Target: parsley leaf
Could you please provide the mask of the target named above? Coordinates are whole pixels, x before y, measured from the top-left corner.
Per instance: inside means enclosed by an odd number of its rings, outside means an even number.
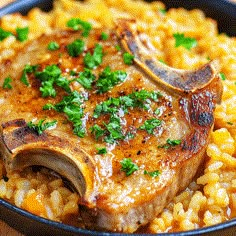
[[[16,31],[17,36],[16,34],[16,36],[17,40],[20,40],[18,41],[23,42],[27,40],[28,38],[29,31],[29,27],[26,27],[22,28],[17,28]]]
[[[148,134],[153,134],[155,128],[161,125],[161,121],[155,118],[151,118],[153,119],[149,119],[145,121],[143,125],[141,125],[139,129],[144,130],[146,130]]]
[[[72,91],[69,95],[63,97],[62,101],[54,105],[50,104],[46,104],[43,108],[44,110],[48,110],[53,109],[58,112],[63,113],[67,116],[68,120],[72,122],[73,124],[74,130],[73,128],[74,134],[75,134],[80,137],[84,137],[85,135],[85,130],[82,123],[82,119],[84,114],[83,111],[82,104],[84,100],[84,97],[76,91]]]
[[[160,62],[164,64],[167,65],[167,64],[163,59],[159,59],[159,63]]]
[[[107,33],[103,32],[101,34],[101,39],[103,40],[107,40],[109,36],[108,35]]]
[[[123,71],[118,70],[113,72],[111,70],[109,66],[105,68],[102,73],[100,73],[99,77],[96,83],[96,88],[97,86],[98,90],[97,92],[101,94],[102,93],[104,93],[108,91],[112,88],[119,83],[124,81],[127,76],[127,73]]]
[[[89,34],[92,28],[92,25],[88,22],[82,20],[78,18],[74,18],[70,19],[67,23],[67,26],[77,31],[78,30],[82,30],[82,36],[87,37],[88,37]]]
[[[38,89],[41,91],[42,97],[49,97],[47,96],[55,97],[56,95],[56,91],[53,86],[54,81],[52,80],[47,80],[49,81],[44,81],[41,83],[41,87]]]
[[[4,79],[3,86],[1,86],[5,89],[12,89],[12,85],[10,83],[12,82],[12,78],[9,76]]]
[[[101,64],[102,63],[103,53],[103,49],[101,45],[100,44],[96,44],[94,50],[93,54],[89,53],[91,52],[86,53],[85,57],[84,58],[84,64],[87,68],[92,69]]]
[[[120,49],[122,48],[118,45],[115,45],[115,49],[118,51],[122,50]]]
[[[181,140],[175,140],[167,139],[166,143],[167,141],[167,145],[168,144],[172,146],[175,146],[181,144]]]
[[[67,50],[69,55],[73,57],[76,57],[81,54],[84,50],[85,42],[83,40],[77,39],[75,40],[71,43],[67,45]]]
[[[55,126],[57,122],[56,120],[49,122],[44,123],[45,119],[40,119],[38,123],[39,124],[33,124],[33,123],[31,120],[28,124],[27,122],[27,126],[31,129],[32,129],[37,132],[38,135],[41,135],[43,132],[44,131],[49,128]]]
[[[158,170],[150,172],[146,170],[144,170],[144,174],[147,175],[151,176],[152,177],[158,177],[160,175],[160,171]]]
[[[71,90],[69,86],[70,82],[65,78],[61,76],[61,70],[57,65],[53,64],[53,65],[46,66],[44,70],[40,72],[41,71],[36,71],[35,76],[42,81],[40,89],[41,93],[42,91],[42,96],[45,97],[49,96],[54,97],[56,96],[56,91],[54,87],[54,83],[55,84],[61,87],[67,92],[71,92]]]
[[[28,65],[24,65],[26,66],[24,67],[22,75],[20,79],[22,83],[23,83],[27,86],[29,86],[29,82],[27,76],[27,74],[32,73],[36,71],[38,67],[38,65],[32,65],[26,64]]]
[[[78,82],[86,89],[91,89],[92,87],[92,83],[93,83],[95,79],[95,75],[93,75],[90,69],[85,68],[83,72],[79,73],[79,78],[75,80]]]
[[[91,133],[95,135],[95,139],[97,140],[102,136],[103,136],[105,132],[106,131],[102,129],[99,125],[96,124],[90,128],[91,132]]]
[[[121,121],[119,117],[112,115],[108,124],[104,124],[108,132],[108,134],[104,139],[105,142],[112,144],[116,142],[118,140],[123,140],[125,137],[122,132],[121,125]]]
[[[220,79],[224,81],[225,79],[226,81],[226,77],[225,74],[221,72],[220,74],[219,72],[219,75]]]
[[[54,41],[52,41],[48,44],[48,48],[47,46],[48,50],[53,51],[58,50],[60,47],[58,43]]]
[[[126,176],[128,176],[132,174],[139,169],[138,165],[132,162],[133,161],[129,158],[125,158],[120,162],[122,167],[121,166],[121,171],[125,172],[126,174]]]
[[[42,72],[38,71],[36,73],[36,77],[42,81],[47,81],[52,79],[53,80],[57,78],[61,75],[61,70],[57,65],[53,64],[53,65],[46,66],[44,70]]]
[[[100,147],[102,148],[97,148],[98,153],[97,151],[97,153],[101,155],[102,154],[106,154],[107,153],[107,149],[104,147]]]
[[[184,47],[189,50],[192,48],[197,46],[197,40],[194,38],[189,37],[185,37],[183,33],[182,34],[180,33],[174,33],[173,35],[175,39],[175,47],[183,46]]]
[[[155,115],[159,115],[161,112],[159,108],[157,108],[154,112]]]
[[[172,146],[176,146],[181,144],[181,140],[175,140],[167,139],[166,142],[167,143],[163,145],[159,145],[158,148],[163,148],[168,149]]]
[[[4,29],[0,28],[0,41],[2,41],[6,38],[14,34],[11,33],[11,32],[3,30]]]
[[[158,12],[161,12],[164,16],[167,12],[167,10],[163,8],[158,10],[160,11]]]
[[[123,59],[125,64],[129,65],[133,64],[134,57],[135,56],[127,52],[126,51],[123,55]]]

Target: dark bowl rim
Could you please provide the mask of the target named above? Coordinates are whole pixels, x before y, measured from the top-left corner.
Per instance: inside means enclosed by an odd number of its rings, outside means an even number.
[[[81,233],[83,234],[95,236],[95,235],[99,236],[103,235],[104,236],[121,236],[128,235],[124,233],[108,232],[102,232],[84,229],[69,225],[51,220],[35,215],[20,208],[12,204],[1,198],[0,199],[0,205],[4,206],[6,208],[11,211],[13,211],[17,214],[35,221],[39,221],[44,224],[61,229],[61,230],[68,231],[72,233]],[[228,221],[215,225],[188,231],[183,231],[172,233],[148,234],[142,234],[136,233],[130,234],[135,236],[144,235],[149,236],[147,235],[176,236],[183,236],[202,235],[220,230],[224,230],[231,227],[236,227],[236,218],[235,218]]]
[[[124,233],[101,232],[84,229],[54,221],[47,219],[41,217],[30,213],[12,204],[1,198],[0,199],[0,206],[19,215],[24,218],[30,219],[37,223],[38,222],[51,227],[56,228],[65,232],[75,233],[76,234],[93,235],[116,236],[120,236],[127,235]],[[48,11],[52,8],[53,0],[18,0],[17,2],[13,2],[0,9],[0,17],[9,13],[17,12],[20,8],[24,14],[26,12],[36,5],[43,9],[44,11]],[[167,236],[172,236],[170,235],[178,236],[201,235],[225,230],[234,227],[236,232],[236,218],[232,219],[216,225],[188,231],[172,233],[161,233],[160,235]],[[216,7],[225,7],[229,10],[228,14],[232,14],[236,22],[236,14],[233,12],[236,12],[236,4],[227,0],[217,0],[220,4]],[[133,236],[142,235],[153,235],[153,234],[142,234],[134,233]],[[181,1],[186,3],[190,0]],[[0,215],[0,219],[4,220],[2,216]],[[180,2],[178,1],[171,1],[174,2]],[[45,5],[46,1],[48,5]],[[234,33],[236,37],[236,32],[234,32]],[[160,234],[154,234],[158,235]]]

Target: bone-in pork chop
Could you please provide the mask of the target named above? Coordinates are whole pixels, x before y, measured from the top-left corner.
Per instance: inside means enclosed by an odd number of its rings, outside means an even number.
[[[92,29],[88,37],[79,31],[62,31],[42,36],[18,51],[15,57],[5,61],[0,66],[0,78],[1,84],[5,83],[5,88],[0,88],[1,151],[8,172],[19,170],[32,165],[41,165],[52,169],[70,180],[80,195],[81,215],[86,226],[91,229],[101,229],[109,231],[133,232],[153,219],[177,193],[185,188],[193,178],[203,160],[208,138],[214,122],[213,112],[216,103],[221,99],[221,85],[212,62],[194,71],[175,70],[159,62],[141,39],[135,29],[135,22],[120,20],[116,30]]]

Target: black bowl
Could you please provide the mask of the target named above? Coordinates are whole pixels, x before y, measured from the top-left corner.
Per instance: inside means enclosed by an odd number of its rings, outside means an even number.
[[[27,212],[9,203],[4,200],[0,199],[0,219],[4,221],[9,225],[25,235],[37,235],[50,236],[54,235],[61,236],[77,235],[118,236],[123,236],[126,234],[114,233],[106,233],[87,230],[67,225],[42,218]],[[236,5],[226,0],[173,0],[161,0],[166,4],[167,8],[172,8],[183,7],[187,9],[191,9],[198,8],[203,10],[207,16],[212,18],[218,21],[218,25],[220,33],[225,33],[231,36],[236,36]],[[166,233],[160,234],[163,236],[187,236],[194,235],[235,236],[236,234],[236,219],[234,219],[223,223],[213,226],[191,231],[174,233],[174,234]],[[53,0],[19,0],[16,2],[8,5],[0,10],[0,17],[7,14],[15,12],[20,12],[25,15],[32,7],[39,7],[45,11],[48,11],[52,8]],[[132,234],[137,236],[142,234]]]

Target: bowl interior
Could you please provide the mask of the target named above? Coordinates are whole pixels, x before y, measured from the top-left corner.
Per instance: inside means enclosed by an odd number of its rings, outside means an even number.
[[[37,231],[37,235],[107,235],[114,236],[123,234],[111,233],[105,233],[97,232],[81,229],[44,219],[40,217],[31,214],[0,199],[0,218],[20,232],[30,235]],[[209,1],[203,0],[185,0],[181,1],[167,0],[161,0],[166,4],[167,8],[173,8],[182,7],[189,9],[199,8],[203,10],[207,16],[212,18],[218,21],[219,30],[221,33],[225,33],[231,36],[236,36],[236,5],[226,0],[213,0]],[[53,4],[53,0],[19,0],[8,5],[0,10],[0,17],[13,12],[20,12],[25,15],[32,7],[39,7],[45,11],[52,9]],[[192,231],[177,233],[172,235],[203,235],[203,234],[210,235],[235,235],[236,227],[236,219],[214,226]],[[171,235],[173,234],[161,234],[164,235]]]

